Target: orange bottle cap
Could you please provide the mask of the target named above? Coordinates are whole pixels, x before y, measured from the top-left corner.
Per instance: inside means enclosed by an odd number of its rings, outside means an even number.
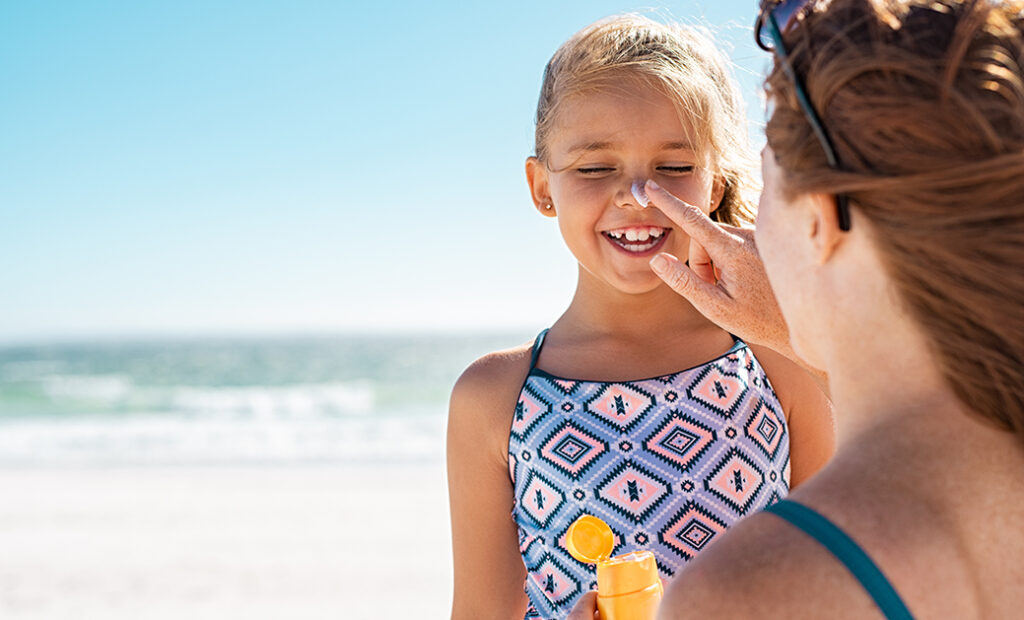
[[[582,515],[570,526],[566,533],[566,547],[570,554],[579,561],[587,563],[595,563],[608,558],[613,550],[615,543],[615,537],[613,531],[605,522],[598,518],[590,515]]]

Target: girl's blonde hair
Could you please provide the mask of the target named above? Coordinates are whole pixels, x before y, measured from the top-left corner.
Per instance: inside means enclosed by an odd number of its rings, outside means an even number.
[[[743,105],[739,90],[729,71],[727,62],[705,33],[688,26],[663,24],[638,15],[620,15],[596,22],[577,33],[557,50],[546,66],[536,114],[535,154],[540,161],[547,163],[549,138],[561,103],[571,96],[588,92],[620,89],[632,79],[646,80],[663,89],[676,106],[681,117],[692,125],[694,145],[700,155],[706,156],[712,169],[724,181],[724,196],[712,218],[736,226],[754,221],[757,186]]]
[[[765,83],[775,108],[767,126],[767,139],[784,172],[786,193],[817,192],[848,195],[853,211],[852,228],[868,219],[887,269],[902,302],[928,336],[944,376],[964,406],[1016,432],[1024,441],[1024,3],[1019,0],[835,0],[816,4],[785,37],[792,65],[835,143],[841,170],[831,169],[800,105],[793,83],[779,61]]]

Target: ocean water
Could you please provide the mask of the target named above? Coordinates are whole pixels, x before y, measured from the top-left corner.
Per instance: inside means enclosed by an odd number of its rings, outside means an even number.
[[[0,347],[0,464],[175,464],[317,462],[404,462],[442,459],[448,393],[460,372],[474,359],[487,352],[524,342],[532,336],[527,333],[472,335],[332,336],[325,337],[209,339],[33,345]]]

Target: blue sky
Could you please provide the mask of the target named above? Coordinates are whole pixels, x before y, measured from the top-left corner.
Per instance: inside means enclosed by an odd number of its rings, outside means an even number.
[[[575,282],[575,266],[551,222],[532,210],[523,176],[523,161],[532,149],[532,116],[544,63],[559,44],[582,26],[610,14],[633,11],[710,26],[733,58],[753,121],[763,120],[756,90],[769,59],[751,41],[754,0],[631,4],[606,1],[487,3],[466,7],[463,3],[215,2],[9,2],[0,11],[0,342],[71,338],[313,331],[382,331],[430,329],[537,329],[553,321],[568,302]]]

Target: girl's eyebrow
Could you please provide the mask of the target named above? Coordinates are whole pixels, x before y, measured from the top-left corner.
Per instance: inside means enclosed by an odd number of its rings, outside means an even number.
[[[587,151],[585,152],[604,150],[615,146],[612,142],[605,141],[601,142],[590,142],[584,143],[571,147],[568,152],[571,153],[579,151]]]
[[[567,152],[572,153],[581,151],[586,152],[598,151],[616,147],[615,143],[607,141],[600,141],[596,142],[585,142],[572,147]],[[671,141],[663,143],[660,147],[660,150],[665,151],[674,150],[693,151],[693,147],[690,143],[681,141]]]

